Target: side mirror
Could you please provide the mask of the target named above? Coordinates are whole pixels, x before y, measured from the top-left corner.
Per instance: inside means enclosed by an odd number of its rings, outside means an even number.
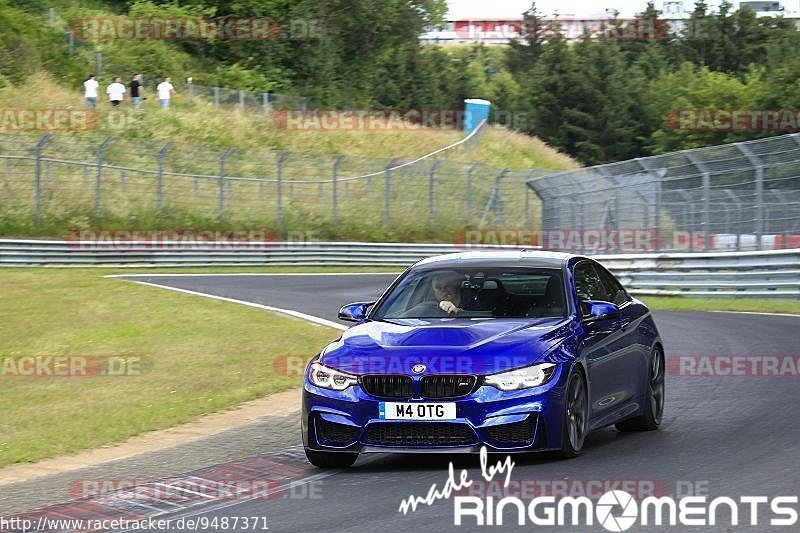
[[[619,307],[615,304],[603,301],[591,300],[584,302],[588,307],[588,313],[584,318],[592,320],[617,318],[619,315]]]
[[[376,303],[374,302],[360,302],[356,303],[352,303],[344,306],[338,311],[338,318],[343,321],[360,322],[364,320],[367,314],[368,309]]]

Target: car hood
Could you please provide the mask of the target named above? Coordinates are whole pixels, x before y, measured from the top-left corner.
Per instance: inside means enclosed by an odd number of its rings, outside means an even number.
[[[321,356],[321,363],[349,373],[426,374],[486,374],[524,366],[537,362],[570,334],[569,320],[564,318],[540,318],[536,319],[445,319],[369,321],[350,328],[338,340],[326,347]],[[425,365],[425,369],[420,371],[420,367],[414,365]]]

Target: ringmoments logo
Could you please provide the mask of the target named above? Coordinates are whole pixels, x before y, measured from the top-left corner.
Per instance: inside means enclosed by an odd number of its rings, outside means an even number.
[[[627,492],[618,490],[614,490],[604,494],[597,503],[596,510],[598,521],[606,530],[618,532],[627,530],[634,525],[638,516],[638,512],[634,498]],[[623,510],[619,516],[615,516],[613,513],[615,507],[619,507]]]
[[[586,496],[556,496],[551,493],[523,499],[517,496],[464,495],[476,484],[485,486],[502,482],[502,490],[507,490],[512,483],[512,474],[515,464],[508,454],[504,460],[488,466],[488,448],[482,447],[480,453],[481,477],[476,480],[471,478],[468,470],[462,468],[457,476],[452,461],[449,465],[447,478],[441,487],[434,482],[425,496],[411,495],[401,501],[397,512],[405,514],[416,511],[422,505],[431,506],[440,500],[453,498],[454,526],[474,527],[513,524],[521,526],[581,526],[598,524],[608,531],[617,532],[626,531],[636,524],[662,526],[715,526],[721,521],[734,527],[740,525],[755,526],[767,524],[774,526],[795,526],[798,520],[798,496],[742,496],[737,499],[723,496],[714,498],[696,492],[692,495],[676,497],[654,495],[636,498],[628,491],[616,488],[605,491],[596,501]],[[594,480],[579,486],[587,488],[603,480]],[[656,490],[656,482],[646,485],[651,492]],[[625,481],[615,480],[619,485]]]
[[[485,499],[469,496],[455,496],[454,501],[454,526],[477,526],[509,524],[543,526],[579,526],[599,524],[608,531],[617,532],[625,531],[637,524],[660,526],[714,526],[721,522],[736,526],[755,526],[767,524],[774,526],[792,526],[798,523],[798,496],[782,496],[771,498],[765,496],[719,497],[710,499],[706,496],[690,496],[677,499],[670,497],[648,497],[638,501],[628,492],[621,490],[612,490],[605,493],[595,502],[587,497],[565,497],[558,499],[552,496],[538,497],[526,502],[516,497],[506,497],[496,500],[490,496]],[[744,519],[745,512],[749,513],[749,520]]]

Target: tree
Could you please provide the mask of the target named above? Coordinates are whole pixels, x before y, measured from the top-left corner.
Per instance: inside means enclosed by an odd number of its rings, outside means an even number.
[[[534,1],[530,8],[523,14],[522,29],[522,40],[511,40],[506,58],[506,66],[515,77],[528,77],[542,53],[544,42],[544,21],[541,17]]]

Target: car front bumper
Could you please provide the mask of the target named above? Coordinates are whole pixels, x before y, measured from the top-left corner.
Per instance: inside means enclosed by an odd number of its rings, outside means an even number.
[[[561,445],[566,374],[560,367],[551,381],[539,387],[515,391],[501,391],[491,386],[483,385],[467,396],[455,399],[387,399],[370,396],[358,384],[343,391],[334,391],[317,387],[306,380],[303,395],[302,430],[304,447],[311,450],[368,453],[477,453],[485,446],[489,452],[523,452],[559,449]],[[456,403],[456,418],[451,420],[384,420],[379,418],[379,404],[383,401],[418,403]]]

